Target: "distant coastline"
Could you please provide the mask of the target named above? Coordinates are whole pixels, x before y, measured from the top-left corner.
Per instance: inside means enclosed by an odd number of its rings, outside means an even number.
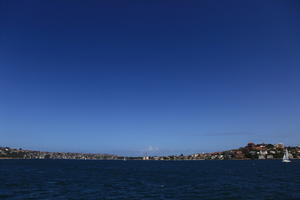
[[[108,154],[84,153],[57,152],[50,152],[27,150],[13,148],[7,147],[0,147],[0,159],[57,159],[80,160],[248,160],[281,159],[285,148],[289,150],[289,157],[292,159],[300,159],[300,146],[290,146],[286,147],[282,144],[260,144],[248,143],[245,147],[241,147],[237,149],[233,149],[225,151],[220,152],[202,153],[197,153],[189,155],[185,155],[155,156],[143,156],[131,157]]]

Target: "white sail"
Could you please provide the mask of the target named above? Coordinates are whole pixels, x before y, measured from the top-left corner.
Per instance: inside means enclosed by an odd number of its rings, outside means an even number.
[[[283,158],[283,160],[286,160],[287,158],[286,153],[284,153]]]
[[[287,148],[285,154],[286,159],[289,159],[289,154]]]
[[[282,162],[291,162],[289,159],[289,154],[287,148],[284,154]]]

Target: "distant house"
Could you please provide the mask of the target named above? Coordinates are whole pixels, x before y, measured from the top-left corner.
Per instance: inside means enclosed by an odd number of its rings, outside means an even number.
[[[265,150],[266,151],[261,151],[261,154],[266,155],[269,153]]]
[[[149,160],[149,156],[145,156],[144,155],[143,160]]]
[[[259,154],[258,159],[266,159],[266,156],[267,152],[265,151],[260,150]]]
[[[272,150],[271,149],[270,154],[276,154],[276,152]]]
[[[156,156],[152,158],[155,160],[159,160],[160,159],[159,156]]]
[[[255,148],[255,144],[251,142],[250,141],[247,145],[247,148],[250,149],[254,149]]]
[[[275,144],[275,148],[279,149],[283,149],[284,147],[285,146],[281,143],[277,144]]]

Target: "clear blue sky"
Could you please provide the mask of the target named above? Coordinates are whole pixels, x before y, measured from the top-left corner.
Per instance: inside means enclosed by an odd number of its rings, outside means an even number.
[[[6,146],[53,151],[60,151],[114,153],[125,155],[141,155],[146,151],[150,154],[173,154],[223,150],[243,146],[248,142],[284,143],[290,145],[300,145],[300,1],[278,1],[274,0],[228,1],[81,1],[28,1],[0,0],[0,146]]]

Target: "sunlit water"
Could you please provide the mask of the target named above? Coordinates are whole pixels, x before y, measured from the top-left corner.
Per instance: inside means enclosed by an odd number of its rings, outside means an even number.
[[[300,199],[300,160],[294,160],[290,163],[283,163],[279,160],[247,161],[89,161],[67,160],[0,160],[0,199],[7,199],[119,199],[138,200],[147,199],[167,199],[171,200],[208,199]]]

